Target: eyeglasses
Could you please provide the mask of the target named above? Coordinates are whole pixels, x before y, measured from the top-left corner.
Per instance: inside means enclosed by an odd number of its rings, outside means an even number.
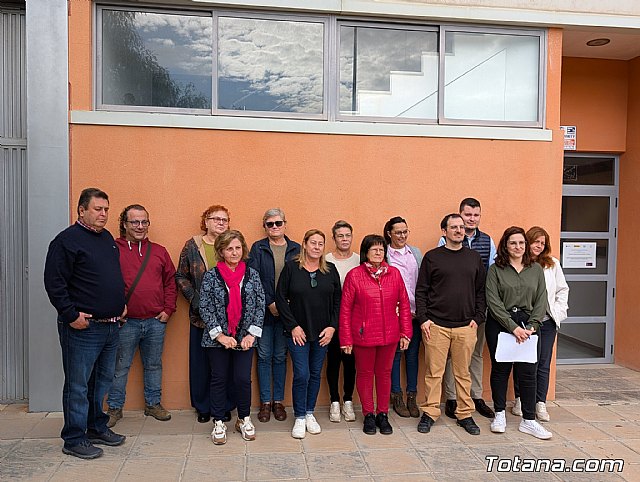
[[[276,221],[269,221],[265,222],[265,226],[270,229],[274,227],[274,226],[278,227],[282,227],[284,223],[284,221],[280,220]]]
[[[408,229],[407,230],[399,231],[392,231],[392,235],[393,234],[397,236],[407,236],[410,232]]]
[[[316,288],[318,284],[316,277],[317,273],[318,272],[312,272],[314,273],[309,273],[310,277],[310,283],[312,288]]]
[[[348,233],[346,234],[339,234],[335,235],[335,238],[338,239],[350,239],[352,238],[352,234]]]
[[[147,227],[150,225],[150,221],[146,220],[141,221],[139,220],[132,220],[134,221],[127,220],[126,222],[130,224],[130,225],[134,227],[138,227],[142,226],[143,227]]]
[[[207,217],[207,220],[211,220],[215,222],[216,223],[223,224],[227,224],[229,221],[229,219],[227,218],[213,217]]]

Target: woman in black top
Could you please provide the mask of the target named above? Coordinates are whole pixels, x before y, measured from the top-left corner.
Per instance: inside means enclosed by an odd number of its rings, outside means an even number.
[[[294,372],[292,389],[294,413],[296,420],[292,432],[293,438],[304,438],[306,430],[312,434],[320,434],[321,428],[313,414],[320,385],[321,371],[328,346],[337,328],[341,295],[340,279],[335,265],[326,261],[324,256],[325,236],[321,231],[314,229],[305,233],[300,255],[295,259],[286,263],[280,276],[276,292],[276,305],[283,322]]]

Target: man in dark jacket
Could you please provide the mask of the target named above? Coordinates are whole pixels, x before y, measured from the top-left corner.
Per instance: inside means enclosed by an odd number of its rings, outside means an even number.
[[[120,252],[120,263],[125,285],[128,318],[121,330],[115,373],[112,386],[109,390],[108,403],[109,427],[113,427],[122,416],[122,410],[125,400],[128,375],[135,351],[139,346],[143,369],[145,414],[161,421],[169,421],[172,415],[161,405],[162,355],[167,320],[176,310],[175,267],[166,249],[148,240],[149,215],[145,208],[137,203],[124,208],[119,218],[120,236],[116,242]]]
[[[418,425],[418,432],[427,433],[440,415],[440,405],[443,376],[447,359],[450,354],[457,390],[457,407],[456,412],[457,424],[473,435],[479,435],[480,430],[471,416],[474,409],[471,393],[470,361],[477,337],[476,332],[478,325],[484,323],[486,306],[484,288],[486,275],[480,255],[475,251],[463,246],[465,227],[462,217],[458,214],[449,214],[441,221],[441,228],[446,241],[445,245],[431,250],[423,257],[416,287],[416,314],[422,330],[426,361],[425,384],[425,402],[421,407],[423,414]]]
[[[77,222],[64,230],[50,243],[45,263],[44,284],[50,300],[56,310],[64,373],[63,403],[64,425],[60,436],[64,439],[63,453],[86,459],[92,459],[102,455],[102,449],[92,444],[121,445],[126,438],[107,429],[108,416],[102,411],[102,402],[113,379],[119,335],[119,322],[125,311],[124,285],[119,262],[119,253],[112,236],[105,228],[108,219],[109,203],[107,194],[97,188],[89,188],[82,191],[77,208],[78,218]]]
[[[300,245],[285,236],[286,226],[286,220],[284,212],[277,207],[266,211],[263,217],[263,224],[267,237],[254,243],[250,251],[249,258],[247,264],[259,273],[265,295],[266,310],[262,334],[258,341],[258,376],[261,404],[258,416],[259,422],[268,422],[272,410],[277,420],[282,421],[286,419],[286,412],[283,404],[286,375],[286,348],[287,340],[284,334],[284,328],[275,304],[275,289],[280,274],[286,261],[293,259],[300,251]]]

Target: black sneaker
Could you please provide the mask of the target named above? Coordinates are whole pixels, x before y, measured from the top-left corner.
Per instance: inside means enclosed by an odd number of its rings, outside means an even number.
[[[445,415],[449,417],[449,418],[456,419],[455,410],[456,412],[457,406],[457,402],[455,399],[451,400],[447,399],[445,403]]]
[[[381,412],[377,414],[375,421],[375,425],[380,429],[380,433],[385,435],[389,435],[393,433],[393,429],[389,422],[387,413]]]
[[[105,432],[99,433],[94,430],[87,430],[87,437],[91,443],[95,444],[99,444],[111,446],[118,446],[123,444],[126,438],[126,436],[114,433],[111,429],[107,429]]]
[[[199,412],[198,411],[197,420],[200,423],[205,423],[209,422],[210,418],[210,414],[209,413]]]
[[[475,422],[472,417],[468,417],[461,420],[457,420],[456,424],[461,427],[465,429],[468,434],[472,435],[480,435],[480,429]]]
[[[431,428],[435,422],[428,414],[424,413],[423,413],[417,427],[418,432],[423,433],[429,433]]]
[[[63,445],[62,452],[65,454],[74,456],[83,459],[94,459],[99,457],[104,454],[101,448],[93,446],[93,444],[87,440],[83,440],[81,443],[71,447],[64,447]]]
[[[227,422],[231,421],[231,413],[230,411],[226,411],[223,418],[222,419],[223,422]]]
[[[376,418],[373,413],[370,413],[365,416],[364,421],[363,428],[363,432],[368,435],[375,435],[377,430],[376,429]]]
[[[475,410],[481,415],[487,418],[495,418],[495,414],[493,410],[489,407],[486,404],[484,400],[480,398],[481,399],[473,399],[475,406]]]

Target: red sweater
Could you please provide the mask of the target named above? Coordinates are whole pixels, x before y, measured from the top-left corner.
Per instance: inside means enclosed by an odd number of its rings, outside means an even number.
[[[153,245],[150,257],[143,273],[127,305],[127,317],[145,319],[154,317],[164,311],[169,316],[175,311],[177,295],[175,281],[175,267],[166,249],[162,246],[146,239],[141,242],[130,242],[121,237],[115,240],[120,252],[120,265],[125,284],[125,296],[135,279],[143,262],[149,244]]]
[[[411,338],[413,329],[409,301],[404,282],[398,269],[390,266],[388,272],[380,278],[380,285],[369,273],[365,265],[362,264],[349,272],[346,277],[343,288],[339,324],[340,346],[354,345],[359,346],[378,346],[398,343],[402,335]]]

